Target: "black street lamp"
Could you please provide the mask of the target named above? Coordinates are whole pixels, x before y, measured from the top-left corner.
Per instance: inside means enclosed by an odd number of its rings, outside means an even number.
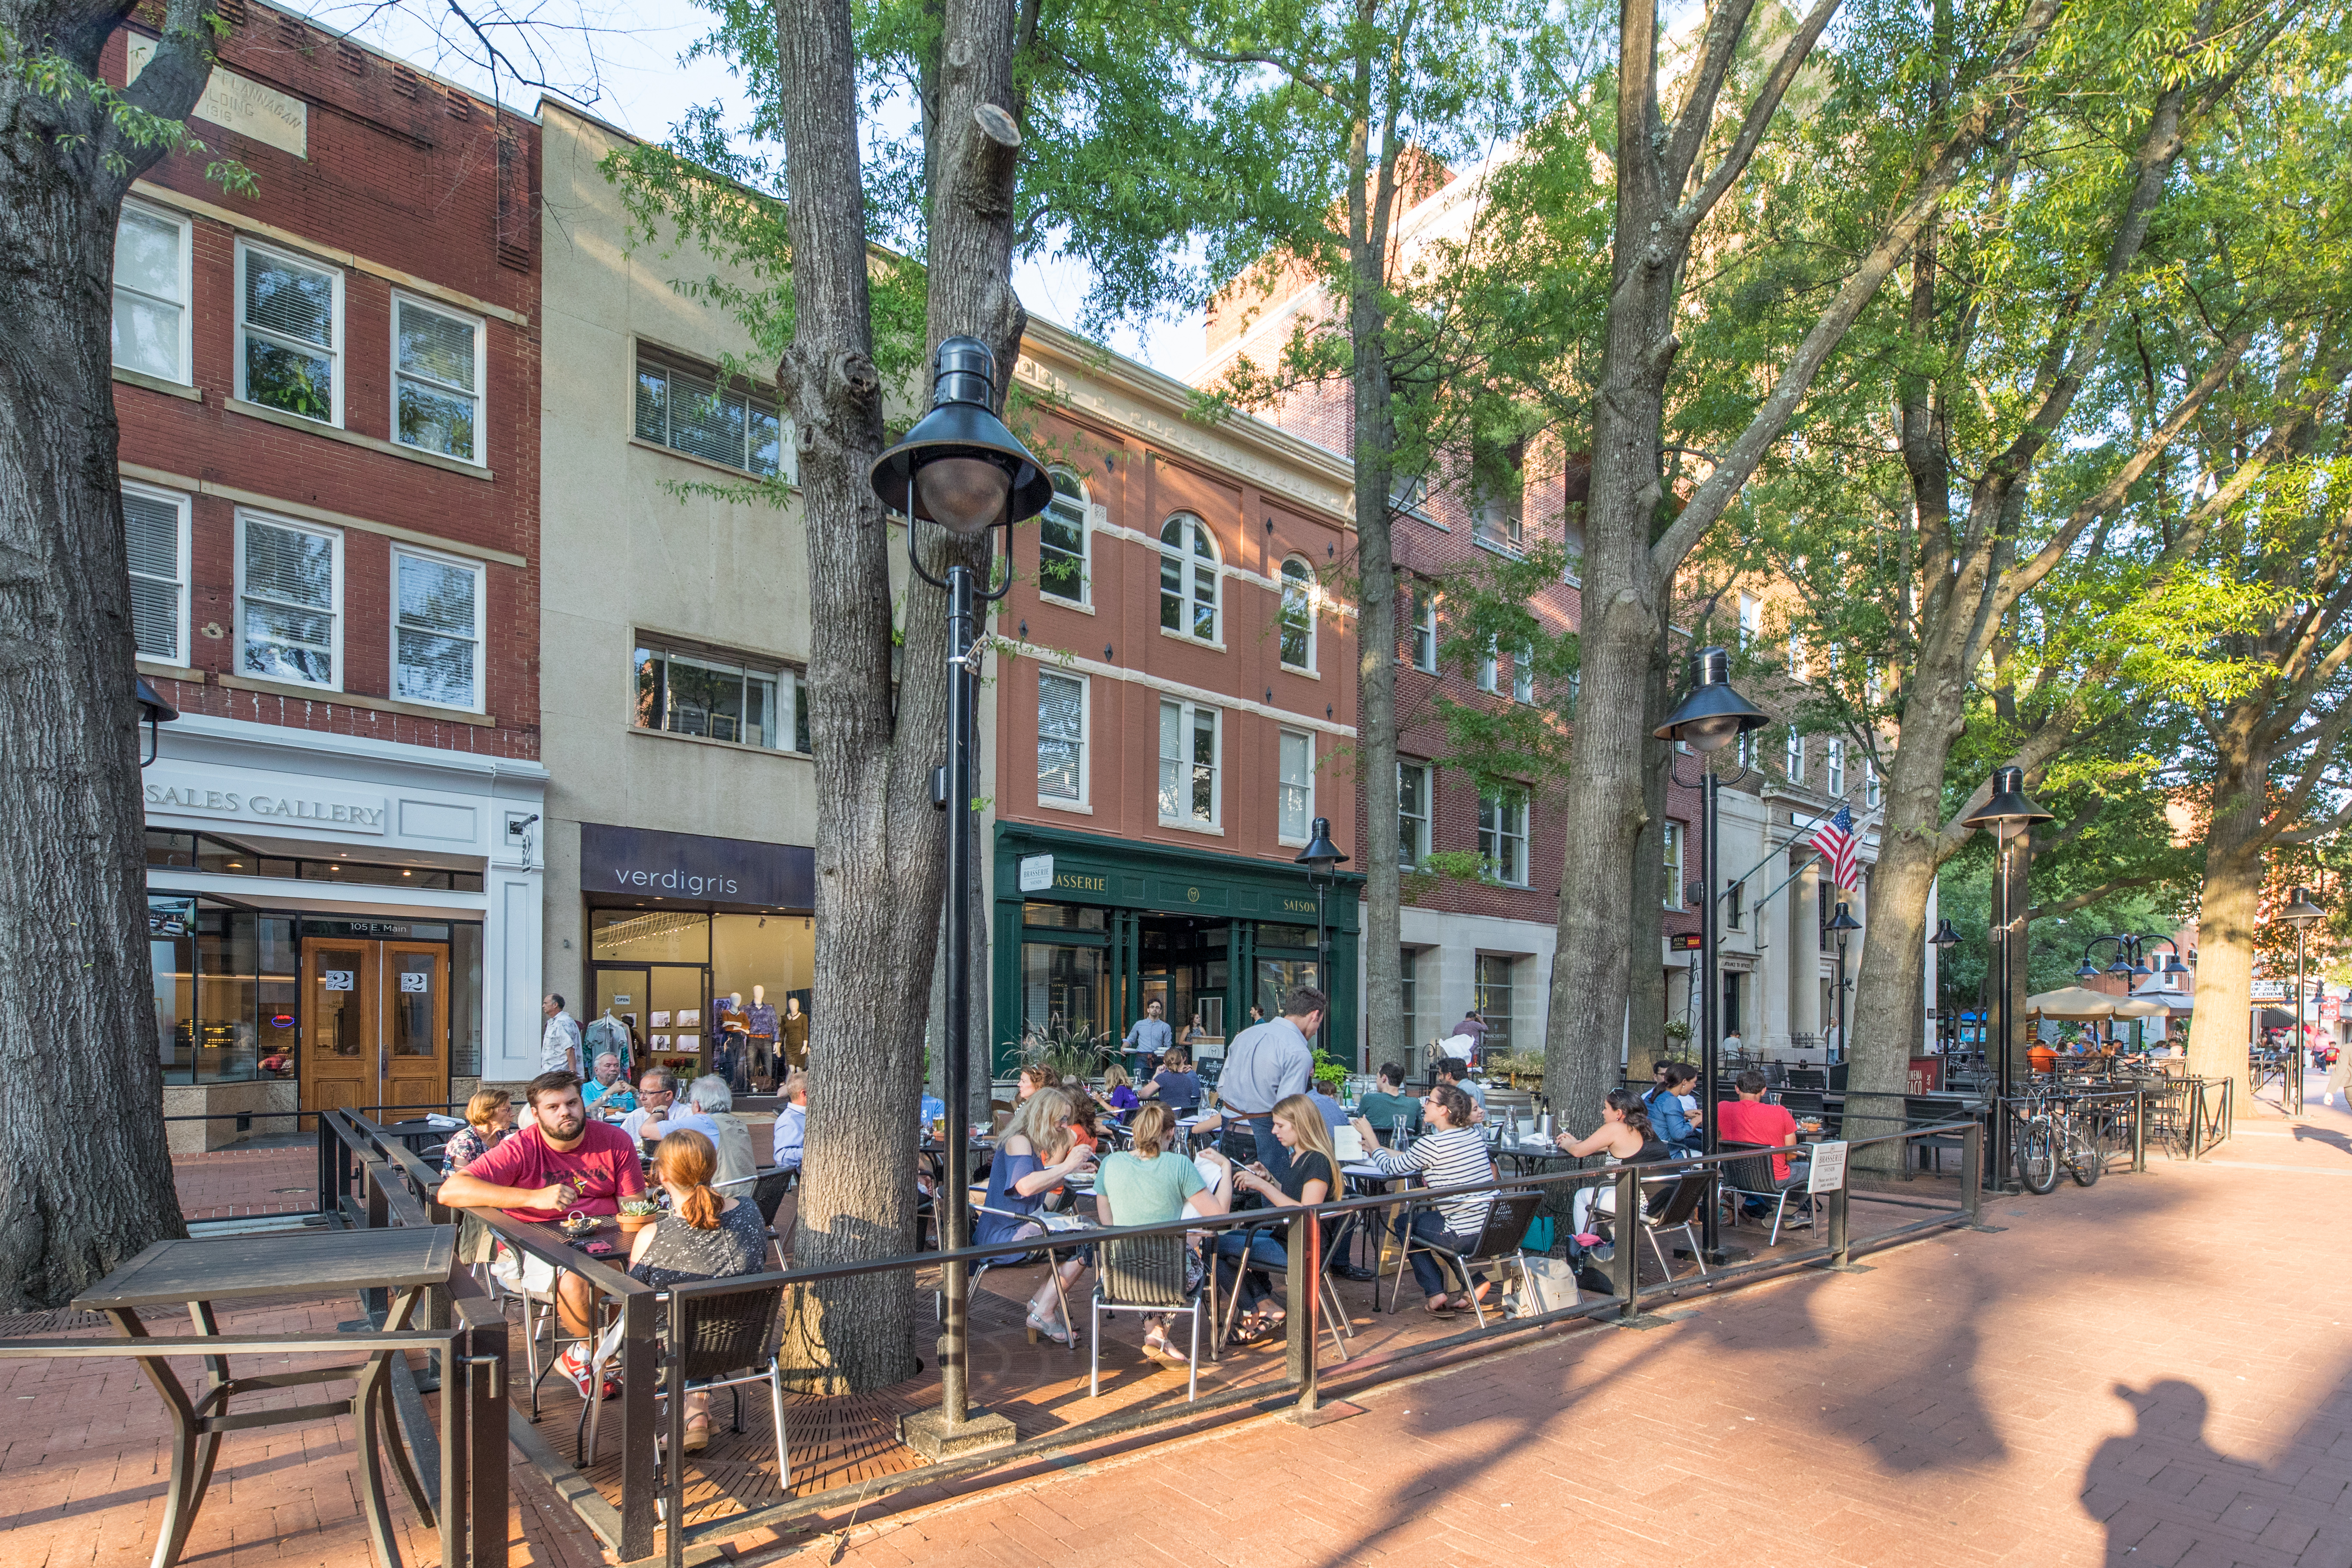
[[[1704,889],[1701,959],[1701,1047],[1704,1102],[1703,1152],[1710,1156],[1719,1152],[1717,1101],[1718,1092],[1717,890],[1717,799],[1720,777],[1710,768],[1703,778],[1700,882]],[[1686,744],[1704,755],[1717,752],[1741,733],[1765,726],[1769,717],[1748,702],[1728,683],[1728,651],[1723,647],[1706,647],[1693,655],[1693,689],[1654,732],[1656,738]],[[1705,1204],[1702,1249],[1711,1261],[1721,1261],[1717,1203]]]
[[[1946,955],[1963,940],[1948,917],[1942,917],[1928,942],[1937,950],[1938,975],[1937,1004],[1939,1015],[1948,1014],[1949,1010],[1942,1006],[1943,973],[1943,961]],[[1943,1018],[1949,1026],[1940,1031],[1946,1037],[1945,1050],[1948,1057],[1959,1044],[1957,1018]]]
[[[2141,933],[2121,932],[2092,939],[2084,945],[2084,961],[2074,973],[2086,984],[2106,975],[2123,980],[2126,995],[2136,994],[2141,983],[2160,974],[2164,985],[2177,985],[2179,977],[2189,973],[2179,955],[2177,941],[2173,937]],[[2174,950],[2163,956],[2161,963],[2153,967],[2144,961],[2144,945],[2160,942]],[[2092,956],[2097,946],[2112,943],[2116,949],[2114,961],[2102,970]]]
[[[2310,899],[2310,889],[2298,886],[2294,890],[2294,898],[2278,917],[2294,926],[2296,940],[2296,969],[2293,1012],[2294,1018],[2282,1087],[2282,1111],[2300,1115],[2304,1108],[2303,1056],[2305,1037],[2304,1006],[2306,931],[2311,925],[2326,919],[2326,911]]]
[[[1835,906],[1834,916],[1823,925],[1823,933],[1834,935],[1837,953],[1836,984],[1836,1013],[1839,1055],[1850,1059],[1847,1001],[1847,946],[1851,933],[1863,930],[1862,924],[1852,917],[1848,903],[1840,900]]]
[[[180,716],[179,710],[157,693],[144,677],[135,677],[135,695],[140,712],[140,722],[147,726],[148,742],[140,764],[142,770],[157,760],[160,749],[160,723],[175,721]]]
[[[1326,1004],[1316,1043],[1318,1051],[1327,1053],[1333,984],[1330,975],[1326,909],[1327,895],[1336,879],[1336,866],[1349,858],[1330,842],[1328,818],[1317,817],[1312,820],[1309,842],[1296,858],[1296,863],[1307,868],[1308,879],[1315,890],[1317,905],[1317,984],[1326,994]]]
[[[915,543],[916,521],[933,521],[959,540],[981,539],[996,526],[1010,527],[1044,510],[1052,495],[1052,480],[1041,464],[993,414],[993,354],[979,339],[961,335],[944,340],[937,353],[932,409],[872,467],[869,482],[880,500],[907,516],[907,551],[912,571],[948,594],[949,762],[933,798],[947,810],[947,879],[944,922],[946,996],[943,1035],[944,1170],[937,1207],[943,1247],[950,1251],[969,1245],[968,1136],[971,973],[969,922],[974,869],[970,812],[973,791],[978,649],[974,647],[975,599],[1000,599],[1006,589],[979,590],[970,565],[951,563],[944,581],[925,571]],[[945,1267],[940,1346],[942,1396],[940,1410],[909,1415],[901,1424],[901,1438],[931,1460],[1011,1445],[1017,1436],[1009,1418],[973,1410],[969,1403],[969,1266],[951,1262]]]
[[[2013,841],[2035,825],[2054,819],[2023,794],[2022,770],[2014,766],[1995,769],[1990,784],[1990,797],[1983,807],[1964,820],[1965,826],[1990,830],[1999,840],[1999,960],[1998,966],[1999,1024],[1997,1073],[1998,1100],[1993,1119],[1994,1155],[1990,1169],[2007,1190],[2022,1190],[2011,1168],[2008,1103],[2012,1090],[2012,954],[2013,920],[2010,889],[2010,857]]]

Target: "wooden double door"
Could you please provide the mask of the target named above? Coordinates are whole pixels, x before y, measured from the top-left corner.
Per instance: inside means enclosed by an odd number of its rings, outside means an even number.
[[[440,1106],[447,1098],[449,992],[449,961],[446,944],[393,940],[316,938],[303,942],[302,1101],[304,1110],[360,1109],[374,1106]]]

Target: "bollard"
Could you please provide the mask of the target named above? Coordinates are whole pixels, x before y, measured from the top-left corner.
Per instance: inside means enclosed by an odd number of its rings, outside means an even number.
[[[1850,1266],[1849,1201],[1851,1169],[1849,1165],[1848,1180],[1842,1183],[1831,1194],[1828,1231],[1828,1244],[1831,1268],[1841,1270]]]
[[[1971,1227],[1979,1226],[1981,1217],[1982,1194],[1983,1130],[1981,1122],[1972,1122],[1964,1134],[1961,1181],[1963,1198],[1963,1211]]]
[[[2144,1173],[2147,1169],[2147,1098],[2145,1087],[2136,1087],[2134,1092],[2132,1150],[2132,1169],[2135,1173]]]
[[[1286,1343],[1287,1373],[1299,1390],[1295,1408],[1298,1415],[1310,1415],[1318,1409],[1317,1350],[1318,1317],[1320,1301],[1320,1229],[1314,1208],[1294,1209],[1286,1237],[1288,1311]]]

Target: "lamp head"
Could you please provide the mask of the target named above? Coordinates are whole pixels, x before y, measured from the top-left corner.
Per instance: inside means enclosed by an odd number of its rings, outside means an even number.
[[[1842,939],[1845,934],[1862,930],[1862,923],[1852,917],[1849,905],[1843,900],[1835,905],[1833,917],[1825,923],[1824,931],[1838,934]]]
[[[1728,651],[1720,646],[1700,648],[1693,657],[1694,688],[1654,732],[1656,738],[1685,743],[1702,753],[1715,752],[1742,732],[1769,724],[1769,717],[1748,702],[1728,683]]]
[[[2099,977],[2103,972],[2086,957],[2074,973],[2077,978],[2085,982],[2093,981]]]
[[[1962,939],[1947,916],[1939,920],[1937,928],[1930,939],[1932,944],[1940,949],[1948,949],[1958,945]]]
[[[2042,810],[2023,793],[2022,769],[2011,766],[1995,769],[1991,779],[1990,797],[1980,810],[1963,819],[1966,826],[1985,828],[2004,841],[2037,824],[2053,820],[2052,814]]]
[[[936,361],[932,408],[900,441],[876,459],[869,479],[878,498],[894,510],[907,507],[909,480],[913,484],[915,517],[936,521],[957,537],[974,538],[1001,520],[1013,523],[1039,514],[1050,501],[1053,483],[1042,465],[992,412],[994,381],[993,353],[977,338],[959,336],[942,342]]]
[[[2311,900],[2309,889],[2298,886],[2294,889],[2292,900],[2279,914],[2279,919],[2297,927],[2305,927],[2326,919],[2326,910]]]
[[[1328,836],[1328,818],[1318,817],[1312,820],[1309,842],[1295,858],[1295,863],[1307,867],[1311,875],[1325,877],[1331,875],[1338,864],[1349,858],[1338,850]]]

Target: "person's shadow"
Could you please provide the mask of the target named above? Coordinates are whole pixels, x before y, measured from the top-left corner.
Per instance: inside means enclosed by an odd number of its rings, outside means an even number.
[[[2203,1431],[2209,1412],[2209,1399],[2200,1388],[2178,1378],[2152,1383],[2144,1393],[2117,1383],[2112,1392],[2135,1407],[2137,1428],[2128,1436],[2110,1437],[2095,1451],[2087,1468],[2081,1499],[2086,1512],[2105,1524],[2108,1568],[2150,1561],[2171,1562],[2191,1545],[2248,1544],[2271,1516],[2269,1508],[2255,1508],[2250,1515],[2244,1492],[2268,1490],[2261,1465],[2227,1457],[2206,1443]],[[2228,1493],[2230,1505],[2218,1510],[2198,1508],[2200,1515],[2221,1515],[2212,1526],[2185,1526],[2179,1502],[2194,1491],[2202,1499]]]

